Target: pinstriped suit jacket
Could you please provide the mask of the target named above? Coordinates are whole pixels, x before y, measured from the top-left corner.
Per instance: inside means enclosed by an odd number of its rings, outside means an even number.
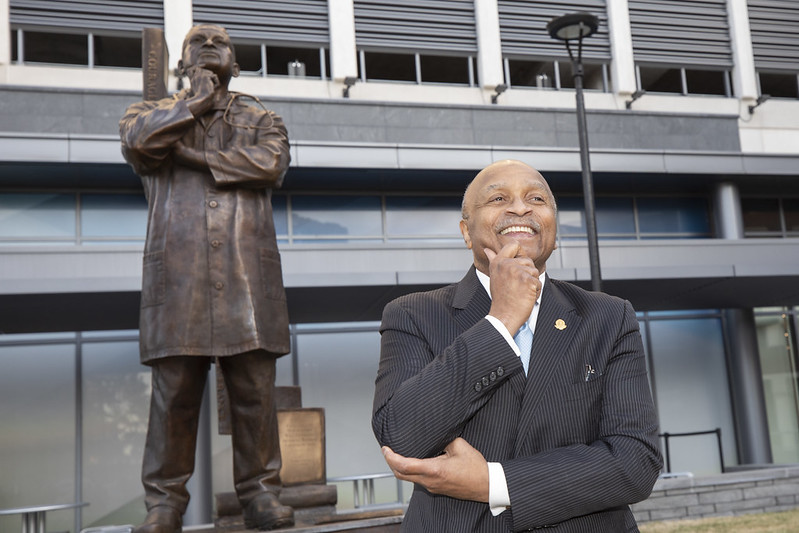
[[[491,461],[503,464],[512,508],[493,518],[487,504],[435,495],[416,485],[403,524],[403,532],[420,533],[508,532],[550,527],[556,532],[595,533],[638,531],[628,505],[648,497],[663,463],[657,440],[657,421],[647,379],[643,348],[635,314],[629,302],[604,294],[587,292],[573,285],[549,278],[545,285],[532,347],[529,377],[525,377],[520,360],[495,328],[485,318],[491,302],[472,268],[459,283],[429,292],[406,295],[385,306],[381,331],[381,357],[376,383],[372,426],[379,443],[403,455],[422,458],[438,455],[454,438],[461,436]],[[559,318],[566,328],[554,326]]]

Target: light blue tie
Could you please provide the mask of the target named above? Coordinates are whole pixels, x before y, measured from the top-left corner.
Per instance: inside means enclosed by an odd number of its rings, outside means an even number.
[[[525,376],[528,372],[532,342],[533,338],[533,333],[526,321],[520,328],[514,338],[515,341],[520,350],[520,359],[524,368]]]

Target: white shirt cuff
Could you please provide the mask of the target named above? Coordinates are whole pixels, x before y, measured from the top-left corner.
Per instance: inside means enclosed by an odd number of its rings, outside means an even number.
[[[489,504],[490,510],[493,516],[497,516],[507,509],[510,505],[510,500],[504,470],[500,463],[488,462],[489,480]]]
[[[485,319],[486,318],[505,339],[509,345],[514,351],[517,356],[519,356],[521,352],[513,339],[513,337],[509,332],[503,323],[498,319],[490,315],[486,315]]]

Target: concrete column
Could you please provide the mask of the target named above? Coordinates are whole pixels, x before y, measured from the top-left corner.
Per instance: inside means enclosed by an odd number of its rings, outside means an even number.
[[[718,233],[718,237],[724,239],[742,239],[744,236],[744,229],[740,197],[737,185],[731,182],[724,182],[716,184],[714,192],[714,209],[716,216],[716,222]]]
[[[727,340],[727,358],[731,387],[731,393],[739,453],[739,458],[742,464],[766,464],[772,461],[771,449],[756,330],[753,311],[749,309],[725,309],[723,313]],[[724,182],[716,185],[714,192],[714,203],[719,239],[742,239],[744,235],[742,212],[739,191],[737,185],[731,182]]]
[[[0,66],[9,65],[11,60],[11,42],[10,19],[10,11],[9,0],[0,0]]]
[[[732,81],[734,96],[743,100],[754,100],[758,97],[756,75],[749,22],[747,0],[727,0],[728,19],[730,30],[731,43],[734,65],[732,72]]]
[[[504,83],[503,62],[497,0],[474,0],[478,51],[477,64],[479,83],[483,88],[492,90],[498,85]]]
[[[358,77],[357,56],[356,47],[353,0],[328,0],[328,8],[330,43],[330,74],[333,81],[342,82],[345,77]]]
[[[611,76],[614,92],[619,95],[628,96],[637,90],[629,13],[628,0],[607,0],[607,7],[609,34],[612,55],[611,66]]]
[[[213,496],[212,481],[211,419],[210,409],[215,405],[211,394],[212,386],[215,382],[210,375],[205,387],[199,419],[194,473],[187,483],[190,499],[188,506],[183,518],[184,527],[212,523]]]
[[[170,70],[175,69],[182,53],[182,44],[186,35],[193,25],[193,21],[192,4],[191,0],[164,0],[164,34],[169,53],[169,64]]]
[[[728,340],[728,365],[730,376],[731,392],[738,446],[739,457],[741,464],[768,464],[772,462],[771,446],[759,355],[754,315],[752,309],[727,309],[723,311],[725,322],[725,330]]]

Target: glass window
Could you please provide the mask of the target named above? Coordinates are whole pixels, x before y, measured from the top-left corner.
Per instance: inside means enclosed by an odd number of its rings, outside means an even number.
[[[148,208],[145,197],[140,194],[81,194],[81,237],[85,239],[118,239],[131,238],[142,241],[146,236]]]
[[[795,98],[799,97],[799,74],[795,73],[774,73],[758,72],[760,90],[760,94],[767,95],[771,97],[784,98]]]
[[[47,33],[31,31],[23,31],[23,61],[28,62],[34,62],[81,65],[88,65],[88,35]]]
[[[42,240],[51,239],[55,240],[74,239],[76,235],[76,202],[74,194],[42,194],[10,193],[0,195],[0,239],[33,239]]]
[[[758,198],[744,198],[742,201],[742,213],[745,233],[780,232],[782,231],[780,219],[779,204],[778,199]]]
[[[639,85],[641,89],[649,92],[672,93],[682,94],[683,90],[681,69],[677,68],[651,67],[640,66],[638,70],[639,72]]]
[[[582,198],[578,197],[562,197],[558,199],[558,210],[559,232],[562,238],[576,238],[581,237],[585,238],[587,232],[586,228],[584,210],[584,203]]]
[[[457,197],[411,197],[389,196],[386,200],[386,233],[389,238],[435,237],[460,240],[459,224],[461,219],[461,199]]]
[[[379,53],[381,52],[364,52],[363,56],[365,65],[361,65],[361,72],[365,71],[366,79],[373,80],[389,80],[415,82],[417,81],[415,58],[414,54]]]
[[[777,464],[786,464],[799,462],[799,391],[797,387],[797,370],[795,362],[789,315],[783,314],[767,316],[756,316],[756,322],[759,351],[773,461]]]
[[[658,234],[692,236],[710,236],[710,224],[707,201],[703,198],[638,198],[637,202],[639,222],[639,228],[642,237],[654,236],[650,234]]]
[[[257,45],[241,43],[234,43],[236,57],[236,61],[239,65],[242,73],[262,73],[262,57],[261,53],[262,47],[261,45]]]
[[[319,48],[305,48],[270,46],[266,46],[267,74],[270,75],[321,77],[321,73],[320,52]]]
[[[140,524],[146,514],[140,479],[142,459],[147,428],[150,391],[150,369],[139,363],[138,340],[109,342],[85,342],[82,346],[83,426],[83,499],[92,503],[82,511],[84,527],[96,527],[115,524]]]
[[[786,231],[791,232],[799,232],[799,199],[783,199],[783,209]]]
[[[380,196],[355,196],[343,195],[315,196],[293,195],[292,200],[292,230],[294,239],[305,237],[321,240],[339,237],[371,237],[382,240],[382,214]]]
[[[600,236],[607,237],[620,237],[635,238],[636,233],[635,224],[635,219],[632,198],[616,197],[598,197],[595,201],[597,231]]]
[[[550,61],[545,62],[509,59],[507,64],[510,81],[512,87],[522,87],[553,88],[555,85],[554,63]]]
[[[712,71],[687,69],[685,71],[688,93],[693,94],[718,95],[725,96],[729,92],[728,75],[726,71]]]
[[[142,43],[141,38],[131,37],[114,37],[110,36],[94,35],[94,64],[97,66],[109,66],[135,68],[141,68],[142,52]]]
[[[725,466],[738,463],[721,318],[693,318],[681,319],[649,320],[649,330],[652,349],[653,376],[657,398],[661,433],[683,433],[709,431],[721,428]],[[716,434],[686,437],[674,437],[669,440],[671,472],[691,472],[695,475],[717,474],[721,471]]]
[[[596,221],[599,237],[608,238],[635,238],[636,234],[635,221],[632,198],[616,197],[596,197],[595,202]],[[585,238],[587,233],[584,211],[584,200],[579,197],[563,197],[558,200],[558,214],[561,236],[565,238]]]
[[[420,55],[421,80],[424,82],[431,82],[461,84],[470,84],[469,65],[471,58],[467,57]]]
[[[76,437],[75,345],[70,343],[21,346],[0,346],[0,424],[2,428],[0,463],[2,475],[2,489],[0,493],[0,509],[74,502]],[[74,511],[47,512],[48,531],[72,531],[74,527]],[[19,531],[21,516],[0,516],[0,531]]]

